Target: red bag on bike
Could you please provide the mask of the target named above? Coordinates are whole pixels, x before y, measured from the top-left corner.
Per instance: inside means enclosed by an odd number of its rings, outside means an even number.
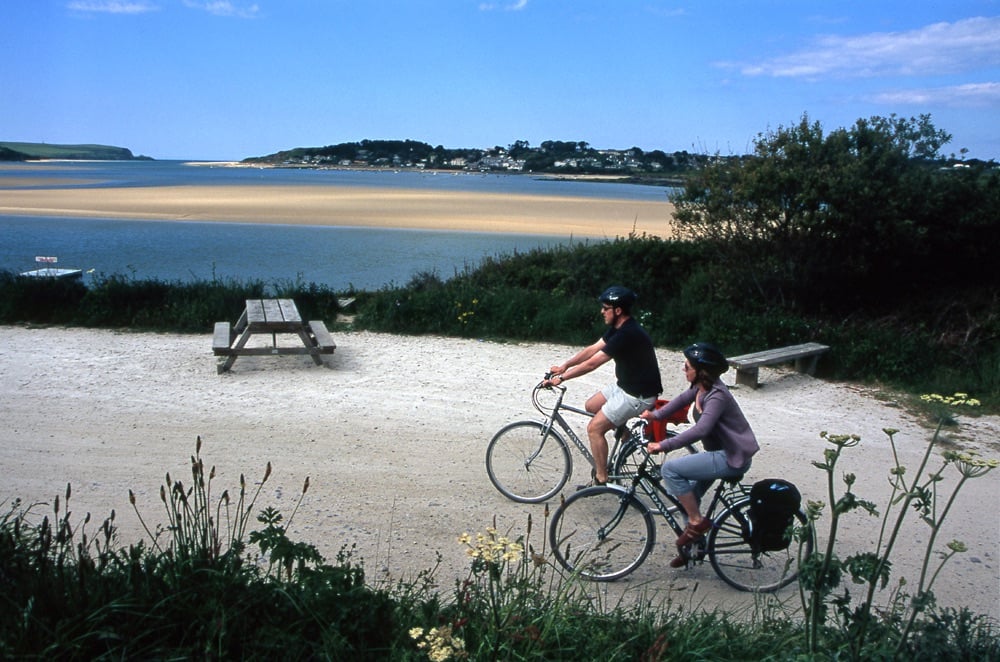
[[[646,429],[647,436],[651,436],[651,440],[655,442],[661,442],[667,438],[667,423],[680,424],[684,424],[688,423],[689,406],[681,409],[675,412],[665,419],[659,420],[652,420]],[[667,404],[669,400],[657,399],[654,405],[655,410]]]

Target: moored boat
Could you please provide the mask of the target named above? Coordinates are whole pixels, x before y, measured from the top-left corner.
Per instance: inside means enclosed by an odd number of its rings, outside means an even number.
[[[58,262],[58,258],[50,256],[37,256],[34,261],[41,265],[49,265],[26,271],[20,273],[21,276],[35,278],[69,279],[82,277],[83,271],[80,269],[75,269],[59,268],[52,266]]]

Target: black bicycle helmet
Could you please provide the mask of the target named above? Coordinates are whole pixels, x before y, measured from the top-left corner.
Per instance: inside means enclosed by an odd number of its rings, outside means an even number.
[[[600,295],[599,300],[602,304],[606,304],[615,307],[621,307],[626,313],[630,311],[632,306],[637,299],[636,293],[623,286],[615,285],[608,288]]]
[[[719,348],[713,344],[704,342],[696,342],[685,349],[683,354],[694,367],[703,367],[714,373],[721,374],[727,370],[729,365],[727,360]]]

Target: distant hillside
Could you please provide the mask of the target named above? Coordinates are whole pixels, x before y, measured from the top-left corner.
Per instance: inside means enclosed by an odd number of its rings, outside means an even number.
[[[28,155],[18,151],[10,149],[6,147],[0,146],[0,161],[23,161],[29,159]]]
[[[49,159],[86,160],[133,160],[150,158],[142,156],[137,157],[127,148],[93,144],[71,145],[19,142],[0,142],[0,159],[7,160]]]

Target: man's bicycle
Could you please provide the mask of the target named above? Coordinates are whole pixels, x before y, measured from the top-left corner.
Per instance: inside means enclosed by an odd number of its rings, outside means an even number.
[[[497,432],[486,448],[486,467],[489,478],[498,491],[511,500],[526,503],[538,503],[546,501],[560,492],[572,474],[573,465],[568,437],[593,470],[594,460],[588,446],[574,431],[564,416],[564,411],[587,417],[594,416],[585,410],[563,403],[567,388],[561,385],[546,387],[540,382],[533,388],[531,396],[533,407],[545,416],[544,420],[527,420],[510,423]],[[614,443],[609,452],[608,466],[609,482],[624,481],[633,476],[642,458],[635,455],[635,451],[645,443],[644,432],[646,426],[637,424],[630,429],[626,424],[617,428],[614,435]],[[686,422],[686,410],[674,418],[673,422]],[[549,393],[555,394],[555,401],[550,404],[542,400]]]
[[[643,563],[655,546],[655,514],[659,514],[670,529],[679,537],[684,530],[683,510],[678,501],[666,492],[651,456],[641,448],[637,451],[645,456],[628,484],[590,487],[568,496],[554,513],[549,527],[549,541],[555,557],[564,568],[593,581],[612,581],[627,576]],[[718,482],[705,516],[712,521],[712,527],[704,537],[678,550],[689,563],[702,563],[707,557],[717,575],[730,586],[743,591],[774,592],[797,579],[800,560],[811,555],[814,544],[814,531],[805,513],[799,510],[787,538],[789,544],[783,550],[768,549],[755,539],[754,524],[750,516],[749,485],[741,484],[741,477]]]

